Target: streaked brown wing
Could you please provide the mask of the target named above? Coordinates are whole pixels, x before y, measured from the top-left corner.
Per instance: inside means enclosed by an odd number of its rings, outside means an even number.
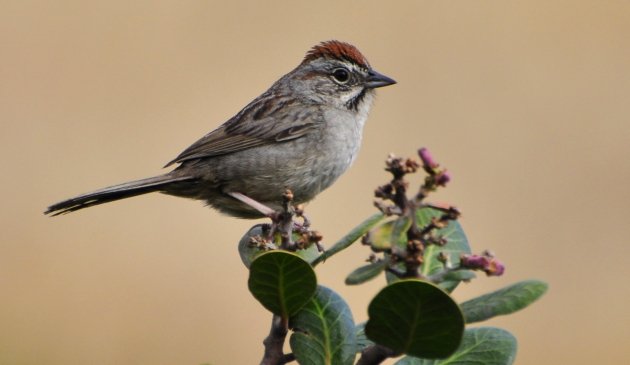
[[[300,138],[323,124],[323,117],[312,106],[301,108],[294,105],[286,107],[296,102],[292,100],[280,100],[272,103],[270,94],[265,93],[224,124],[206,135],[185,150],[173,160],[164,167],[190,160],[227,154],[267,144],[281,142]]]

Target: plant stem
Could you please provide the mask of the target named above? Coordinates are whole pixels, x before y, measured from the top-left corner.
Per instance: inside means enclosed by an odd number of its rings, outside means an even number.
[[[283,348],[287,333],[288,333],[288,320],[277,315],[273,315],[271,328],[269,334],[263,342],[265,349],[264,356],[260,364],[261,365],[279,365],[287,363],[294,360],[293,355],[285,355],[283,352]]]
[[[374,365],[382,363],[385,360],[390,357],[394,357],[400,355],[393,350],[381,345],[375,344],[362,349],[364,350],[361,353],[361,357],[356,365]]]

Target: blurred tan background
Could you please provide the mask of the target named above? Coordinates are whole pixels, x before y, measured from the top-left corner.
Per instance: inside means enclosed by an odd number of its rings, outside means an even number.
[[[516,364],[622,364],[629,358],[628,215],[630,176],[630,5],[624,1],[518,1],[363,1],[298,3],[292,1],[240,2],[168,1],[135,2],[110,1],[97,5],[79,1],[1,1],[0,6],[0,150],[2,154],[0,254],[0,364],[251,364],[259,362],[270,317],[247,292],[247,272],[238,258],[236,242],[253,223],[221,216],[196,202],[153,194],[52,219],[41,214],[50,203],[103,186],[159,173],[161,166],[205,133],[219,125],[293,67],[314,43],[335,38],[356,44],[379,71],[396,79],[400,84],[381,90],[366,130],[362,152],[351,171],[307,208],[314,225],[330,244],[372,212],[372,190],[388,178],[381,167],[388,152],[409,156],[424,145],[452,172],[453,182],[433,199],[453,203],[465,213],[462,222],[475,250],[490,248],[508,265],[504,278],[480,278],[455,292],[460,301],[523,279],[538,278],[550,283],[549,293],[527,310],[486,323],[510,330],[520,341]],[[353,307],[356,322],[366,320],[366,304],[382,285],[380,280],[358,287],[346,287],[342,279],[368,256],[368,249],[356,246],[318,268],[321,283],[339,291]]]

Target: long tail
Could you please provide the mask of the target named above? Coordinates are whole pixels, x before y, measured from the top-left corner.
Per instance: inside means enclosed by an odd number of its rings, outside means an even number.
[[[69,199],[59,202],[48,207],[44,214],[48,214],[55,216],[68,213],[85,208],[113,201],[157,191],[163,191],[165,186],[173,183],[194,180],[194,178],[188,177],[175,177],[168,174],[158,176],[129,182],[104,188]]]

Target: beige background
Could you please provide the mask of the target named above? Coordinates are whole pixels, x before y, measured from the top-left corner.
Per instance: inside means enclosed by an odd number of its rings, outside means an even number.
[[[455,203],[464,213],[462,222],[475,249],[492,248],[509,267],[504,278],[481,278],[456,291],[460,301],[525,278],[548,280],[551,290],[542,300],[521,313],[488,322],[512,331],[519,339],[518,364],[622,364],[629,358],[628,215],[630,176],[630,7],[626,1],[482,1],[362,1],[305,3],[276,1],[250,3],[157,1],[149,2],[108,1],[96,6],[79,1],[1,1],[0,6],[0,148],[3,156],[0,221],[0,364],[257,364],[270,317],[246,291],[246,271],[237,257],[236,242],[253,223],[221,216],[195,202],[154,194],[53,219],[40,214],[49,203],[102,186],[159,173],[162,165],[199,137],[219,125],[300,61],[305,51],[319,41],[335,38],[355,43],[377,69],[400,82],[381,91],[366,129],[363,148],[353,169],[309,206],[308,213],[329,244],[372,212],[372,190],[387,178],[381,164],[388,151],[406,156],[426,145],[453,174],[452,185],[433,199]],[[321,283],[334,288],[349,300],[358,322],[366,319],[366,304],[383,283],[346,288],[343,277],[369,254],[365,247],[355,247],[318,268]]]

